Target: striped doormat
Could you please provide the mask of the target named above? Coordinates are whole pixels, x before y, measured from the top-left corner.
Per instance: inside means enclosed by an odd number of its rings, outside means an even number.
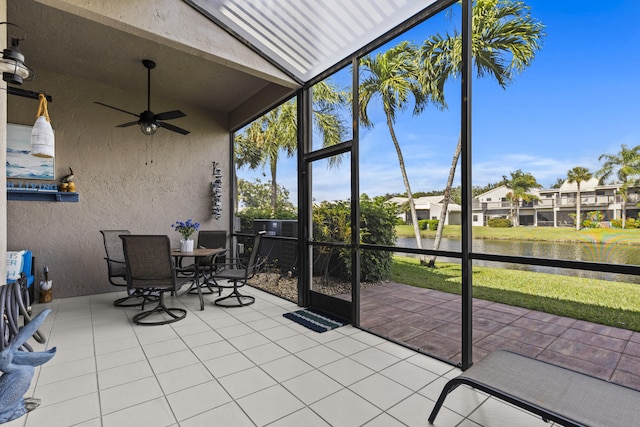
[[[309,309],[305,309],[292,312],[284,313],[283,316],[303,326],[320,333],[328,331],[345,325],[346,323],[332,316],[325,314],[320,314]]]

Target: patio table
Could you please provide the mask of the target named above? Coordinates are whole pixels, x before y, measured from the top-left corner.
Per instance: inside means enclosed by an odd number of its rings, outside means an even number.
[[[194,266],[195,270],[194,275],[194,280],[189,291],[195,284],[200,302],[200,311],[204,310],[204,302],[200,284],[199,282],[200,276],[200,266],[199,259],[211,256],[217,256],[226,252],[225,248],[210,249],[204,248],[195,248],[190,252],[182,252],[178,249],[172,249],[171,255],[178,260],[183,257],[194,257]]]

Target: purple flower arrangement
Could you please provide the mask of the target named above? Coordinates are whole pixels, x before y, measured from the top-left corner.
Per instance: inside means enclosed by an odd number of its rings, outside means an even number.
[[[191,220],[193,219],[188,219],[187,221],[178,221],[172,225],[172,229],[173,228],[182,235],[184,240],[189,240],[192,235],[196,231],[200,228],[200,224]]]

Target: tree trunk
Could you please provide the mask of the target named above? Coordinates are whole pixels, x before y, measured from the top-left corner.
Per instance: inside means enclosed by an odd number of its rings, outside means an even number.
[[[580,187],[580,183],[578,180],[577,185],[577,190],[576,211],[576,230],[579,231],[581,227],[581,196]]]
[[[277,159],[271,161],[270,170],[271,168],[271,203],[272,215],[275,215],[277,208],[277,184],[276,180],[277,166]]]
[[[452,187],[456,169],[460,154],[461,154],[461,133],[459,137],[452,161],[451,167],[449,173],[448,179],[443,198],[442,208],[440,215],[433,247],[434,250],[438,250],[441,242],[443,231],[445,221]],[[429,260],[428,267],[435,267],[436,257],[434,254]]]
[[[415,205],[411,191],[409,181],[407,176],[406,169],[401,149],[395,134],[391,117],[389,113],[385,111],[389,130],[393,142],[397,153],[400,168],[408,199],[414,233],[415,235],[417,248],[422,249],[421,237],[420,233]],[[424,264],[424,256],[421,256],[420,262]]]

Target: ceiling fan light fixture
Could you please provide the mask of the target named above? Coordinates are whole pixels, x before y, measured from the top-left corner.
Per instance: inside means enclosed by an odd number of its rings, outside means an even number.
[[[155,134],[158,129],[159,126],[154,122],[148,122],[144,123],[140,123],[140,128],[141,126],[142,133],[149,136]]]

